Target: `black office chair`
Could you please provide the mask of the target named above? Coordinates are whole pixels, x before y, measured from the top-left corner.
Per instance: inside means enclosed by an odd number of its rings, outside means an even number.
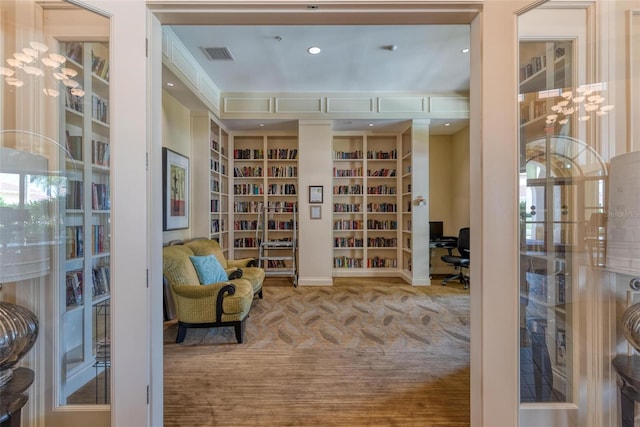
[[[459,230],[457,249],[459,256],[454,255],[452,249],[449,249],[449,254],[441,256],[441,260],[452,265],[459,270],[459,273],[447,277],[442,281],[442,285],[446,285],[446,283],[452,280],[459,280],[463,285],[465,290],[469,288],[469,276],[464,274],[464,269],[468,269],[470,264],[470,227],[466,227]]]

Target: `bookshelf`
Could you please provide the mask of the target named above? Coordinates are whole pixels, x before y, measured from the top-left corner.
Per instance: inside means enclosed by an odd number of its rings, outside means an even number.
[[[111,289],[110,274],[110,147],[109,114],[109,46],[105,43],[69,42],[61,44],[61,52],[68,58],[64,66],[75,71],[85,93],[83,97],[73,96],[69,90],[60,98],[61,108],[60,139],[66,143],[67,155],[63,161],[67,184],[63,215],[65,233],[61,249],[61,272],[59,293],[61,334],[60,357],[62,365],[62,395],[64,399],[103,371],[94,369],[99,345],[109,336],[108,325],[101,325],[100,334],[95,327],[95,307],[109,302]]]
[[[401,135],[401,216],[400,224],[401,228],[402,265],[401,263],[402,274],[406,277],[411,277],[413,269],[413,264],[412,248],[413,244],[412,225],[412,214],[411,210],[412,202],[412,171],[413,163],[411,134],[407,131]]]
[[[233,244],[234,258],[252,257],[259,258],[259,241],[263,238],[270,241],[291,240],[294,228],[292,207],[297,207],[298,199],[298,135],[284,134],[239,134],[233,136]],[[269,260],[264,269],[269,273],[274,273],[280,270],[290,270],[294,267],[281,260]],[[261,210],[265,205],[270,208],[267,218],[261,217]],[[262,224],[265,219],[266,228],[262,230]]]
[[[339,276],[374,274],[383,271],[396,273],[398,269],[399,232],[398,217],[399,177],[398,135],[388,135],[336,134],[333,138],[333,207],[334,275]]]

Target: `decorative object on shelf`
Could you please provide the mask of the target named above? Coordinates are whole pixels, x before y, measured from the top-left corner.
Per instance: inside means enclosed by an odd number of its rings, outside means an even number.
[[[32,347],[36,341],[38,334],[38,320],[35,314],[26,308],[13,304],[5,302],[0,302],[0,388],[7,384],[12,378],[13,374],[13,368],[18,362]]]
[[[309,203],[323,203],[323,186],[309,186]]]
[[[189,227],[189,208],[190,204],[189,195],[189,177],[190,175],[188,158],[169,149],[163,147],[163,230],[167,230],[184,229]]]
[[[612,105],[604,105],[605,98],[601,95],[597,93],[605,89],[604,84],[599,83],[588,85],[582,85],[575,89],[575,93],[571,90],[565,91],[560,94],[563,99],[550,108],[555,113],[547,115],[546,124],[550,125],[557,122],[562,125],[568,123],[569,117],[573,114],[578,115],[578,120],[582,121],[586,121],[590,119],[590,113],[595,112],[596,116],[601,116],[605,115],[615,107]]]
[[[627,308],[624,312],[622,318],[622,327],[624,335],[627,340],[636,350],[640,352],[640,303],[635,303]],[[634,278],[630,280],[629,286],[632,290],[636,291],[640,290],[640,278]]]
[[[0,67],[0,75],[5,76],[5,82],[9,85],[16,87],[20,87],[24,85],[25,80],[50,77],[49,81],[44,81],[43,93],[47,96],[55,97],[59,96],[60,91],[55,88],[57,83],[61,82],[65,87],[69,88],[71,94],[78,97],[84,96],[85,92],[77,81],[72,78],[78,74],[76,70],[69,68],[61,67],[67,60],[65,56],[55,53],[51,53],[47,56],[44,55],[49,49],[48,45],[35,41],[31,41],[28,47],[23,48],[21,52],[17,52],[13,53],[13,57],[6,60],[7,64],[14,68]]]
[[[417,206],[426,206],[426,201],[424,197],[425,196],[419,195],[414,200],[414,205]]]

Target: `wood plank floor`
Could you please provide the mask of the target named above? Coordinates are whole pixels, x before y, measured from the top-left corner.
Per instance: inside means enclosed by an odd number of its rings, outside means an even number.
[[[395,279],[386,279],[382,282],[368,279],[341,279],[331,288],[296,288],[270,279],[265,285],[265,299],[255,301],[247,325],[247,338],[244,344],[235,344],[232,330],[189,330],[184,344],[174,344],[176,324],[165,323],[164,367],[165,426],[407,426],[460,427],[469,425],[469,293],[456,284],[416,288]]]

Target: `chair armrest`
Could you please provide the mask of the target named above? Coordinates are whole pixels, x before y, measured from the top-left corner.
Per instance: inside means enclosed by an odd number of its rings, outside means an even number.
[[[228,268],[236,268],[249,267],[253,267],[257,266],[257,262],[256,262],[255,258],[245,258],[241,259],[227,260],[227,264]]]
[[[224,270],[227,272],[228,278],[230,280],[232,280],[242,278],[243,274],[243,271],[239,268],[228,268]]]

